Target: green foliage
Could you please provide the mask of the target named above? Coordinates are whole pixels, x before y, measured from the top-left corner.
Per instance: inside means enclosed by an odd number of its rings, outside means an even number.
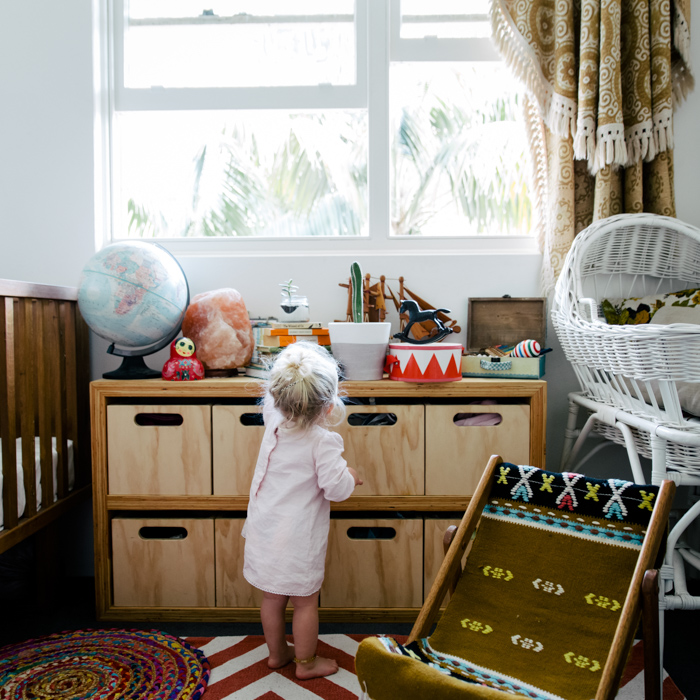
[[[292,278],[287,281],[278,285],[282,288],[282,295],[286,296],[287,300],[291,301],[293,294],[299,289],[297,285],[292,285]]]
[[[451,208],[466,218],[472,233],[511,232],[528,233],[532,220],[532,209],[528,193],[527,155],[519,145],[521,136],[518,132],[517,113],[520,107],[517,95],[505,93],[485,103],[476,95],[470,95],[468,86],[463,86],[463,99],[448,102],[442,97],[427,90],[423,101],[412,109],[403,111],[392,153],[393,178],[392,204],[394,233],[408,235],[421,233],[431,220],[438,220],[442,213]]]
[[[362,271],[358,262],[353,262],[351,266],[352,307],[352,312],[353,322],[360,323],[364,321],[363,304],[363,290]]]
[[[135,203],[133,199],[129,199],[127,204],[128,220],[128,232],[129,236],[135,235],[144,238],[149,238],[154,235],[155,227],[155,218],[152,213],[148,212],[144,206],[140,206]]]
[[[177,223],[155,206],[131,198],[128,203],[129,235],[144,237],[206,236],[211,237],[360,235],[367,218],[367,120],[360,113],[331,111],[287,115],[284,122],[274,121],[275,128],[286,128],[285,139],[267,138],[254,121],[227,123],[217,138],[204,145],[193,160],[192,195],[184,222]],[[518,95],[493,81],[476,80],[464,69],[438,81],[417,82],[420,97],[403,110],[394,126],[391,153],[391,186],[392,232],[401,235],[441,234],[441,226],[460,227],[459,233],[480,235],[494,233],[528,233],[532,222],[532,208],[528,194],[528,162],[517,117],[520,107]]]

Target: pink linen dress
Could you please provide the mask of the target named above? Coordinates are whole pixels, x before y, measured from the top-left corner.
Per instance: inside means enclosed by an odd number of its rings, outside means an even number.
[[[318,591],[323,581],[330,520],[330,501],[343,501],[353,493],[355,483],[342,456],[344,442],[340,436],[319,426],[314,426],[305,431],[295,430],[271,404],[263,409],[265,430],[251,486],[247,517],[242,534],[246,538],[243,575],[251,585],[266,592],[287,596],[308,596]]]

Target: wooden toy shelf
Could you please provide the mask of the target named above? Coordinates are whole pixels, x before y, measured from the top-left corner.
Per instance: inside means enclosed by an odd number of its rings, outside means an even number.
[[[249,377],[185,382],[99,380],[91,383],[93,494],[97,617],[101,620],[161,620],[258,621],[258,595],[241,576],[244,539],[239,535],[244,521],[248,491],[263,430],[257,404],[261,382]],[[441,563],[443,530],[460,519],[491,453],[515,463],[545,467],[546,383],[540,380],[477,379],[427,384],[392,381],[348,381],[342,385],[347,401],[347,421],[335,428],[344,438],[347,463],[358,468],[365,482],[347,502],[333,504],[325,582],[321,590],[320,616],[323,621],[413,620]],[[499,425],[463,425],[464,419],[479,413],[497,413],[502,419]],[[491,405],[473,402],[492,399]]]

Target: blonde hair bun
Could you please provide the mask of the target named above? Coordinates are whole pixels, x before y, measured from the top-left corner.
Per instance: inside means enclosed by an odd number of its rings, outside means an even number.
[[[271,368],[267,388],[267,396],[273,400],[275,408],[300,429],[305,429],[316,424],[331,423],[333,413],[338,417],[344,414],[344,406],[338,394],[338,363],[325,347],[301,341],[288,346],[278,355]]]

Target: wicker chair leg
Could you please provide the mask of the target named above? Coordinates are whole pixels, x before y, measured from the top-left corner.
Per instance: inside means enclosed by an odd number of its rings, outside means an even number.
[[[561,470],[565,471],[572,466],[584,443],[592,431],[596,421],[599,420],[598,416],[592,413],[589,417],[581,430],[577,431],[578,435],[573,445],[568,451],[566,458],[563,453],[561,465]]]
[[[660,438],[652,433],[650,436],[650,444],[652,456],[652,484],[659,484],[664,478],[668,478],[667,467],[667,445],[666,440]]]
[[[632,432],[629,426],[618,421],[615,425],[622,433],[629,459],[633,477],[635,482],[641,484],[646,483],[646,479],[643,473],[641,465],[634,441]]]
[[[563,472],[572,458],[571,452],[575,442],[579,434],[577,427],[577,422],[579,409],[579,405],[574,400],[573,395],[570,394],[568,399],[569,403],[569,414],[565,431],[565,437],[563,445],[561,461],[560,467]]]

